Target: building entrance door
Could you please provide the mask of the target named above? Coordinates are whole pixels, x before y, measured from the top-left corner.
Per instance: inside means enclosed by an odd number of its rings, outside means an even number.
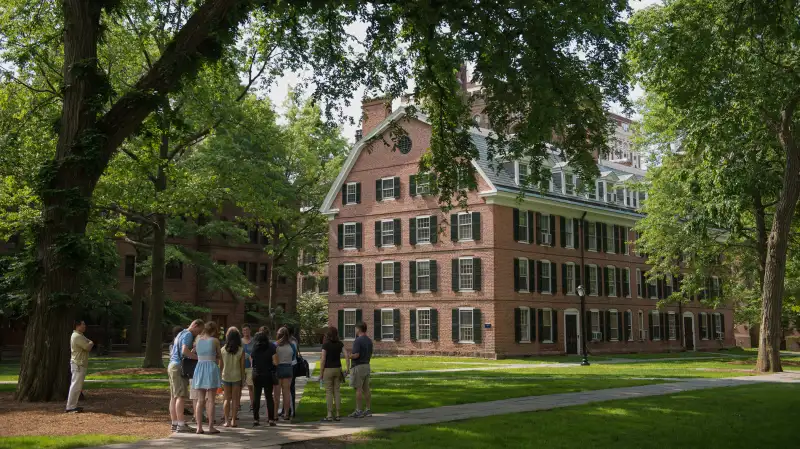
[[[565,323],[566,345],[566,350],[567,354],[578,354],[578,334],[577,315],[565,315]]]
[[[683,318],[684,320],[684,330],[683,334],[684,336],[685,348],[688,350],[694,350],[694,332],[693,319],[687,316]]]

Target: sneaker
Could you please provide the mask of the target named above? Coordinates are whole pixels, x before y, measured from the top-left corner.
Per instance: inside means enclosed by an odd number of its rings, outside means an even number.
[[[256,427],[260,426],[260,425],[259,421],[253,421],[252,426],[254,427]]]
[[[172,424],[171,426],[171,430],[173,433],[176,432],[177,428],[177,425],[176,424]]]
[[[372,415],[372,413],[370,409],[367,409],[363,412],[362,417],[371,417]]]
[[[195,432],[195,429],[185,424],[182,425],[177,425],[176,428],[176,433],[190,433]]]
[[[341,420],[339,416],[338,415],[336,416],[332,419],[336,422],[340,422]]]
[[[359,410],[357,410],[355,411],[349,415],[348,416],[348,417],[353,418],[362,418],[363,416],[363,412]]]
[[[271,421],[269,421],[269,426],[273,426],[271,427],[277,426],[276,422],[273,420]]]
[[[82,410],[78,408],[74,408],[74,409],[65,410],[65,413],[80,413]]]

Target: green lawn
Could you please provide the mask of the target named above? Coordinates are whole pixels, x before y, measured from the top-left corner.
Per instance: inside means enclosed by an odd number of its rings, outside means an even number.
[[[0,449],[66,449],[97,446],[101,445],[132,442],[140,440],[140,438],[129,436],[122,436],[95,434],[84,434],[86,435],[64,436],[36,436],[14,437],[4,437],[0,438]]]
[[[168,390],[169,386],[168,382],[88,382],[84,384],[83,390],[89,390],[105,388],[122,389],[159,389]],[[16,390],[16,384],[0,384],[0,392],[12,392]]]
[[[667,353],[645,353],[623,354],[618,354],[610,355],[610,357],[617,359],[657,359],[680,358],[717,358],[722,357],[718,354],[716,354],[701,352],[671,352]]]
[[[408,410],[489,401],[519,397],[583,391],[658,383],[659,381],[627,379],[602,376],[573,376],[565,378],[558,376],[537,375],[537,370],[510,370],[506,371],[479,371],[448,373],[409,374],[376,376],[371,378],[372,401],[372,411],[383,412]],[[319,383],[311,382],[306,387],[297,416],[306,421],[321,419],[326,414],[325,391],[319,388]],[[355,390],[348,386],[342,386],[342,415],[347,414],[354,410]]]
[[[796,415],[797,399],[800,395],[800,384],[758,384],[753,385],[697,391],[665,396],[606,402],[547,411],[505,415],[448,423],[403,427],[396,429],[359,434],[353,440],[357,449],[409,449],[439,447],[457,447],[461,449],[510,448],[612,448],[636,448],[701,447],[705,449],[739,449],[798,447]]]
[[[144,359],[135,357],[90,357],[89,363],[87,379],[143,379],[162,378],[166,379],[166,375],[155,374],[151,375],[92,375],[95,373],[112,370],[128,368],[140,368]],[[0,364],[0,381],[18,381],[19,367],[19,362],[4,362]],[[168,363],[168,359],[164,358],[164,366],[166,367]]]

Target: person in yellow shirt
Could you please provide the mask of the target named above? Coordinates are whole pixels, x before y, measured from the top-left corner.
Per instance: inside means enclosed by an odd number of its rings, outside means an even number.
[[[80,393],[82,389],[87,372],[88,364],[88,355],[94,344],[91,340],[84,336],[86,325],[83,320],[77,319],[74,324],[74,329],[70,341],[71,356],[70,363],[72,377],[65,412],[70,413],[77,413],[82,411],[82,408],[77,406]]]

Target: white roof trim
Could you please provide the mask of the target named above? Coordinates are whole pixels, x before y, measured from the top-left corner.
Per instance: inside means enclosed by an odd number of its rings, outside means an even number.
[[[473,166],[476,170],[481,176],[490,188],[480,192],[482,194],[497,193],[497,189],[495,185],[491,181],[485,172],[477,163],[474,159],[471,162]]]

